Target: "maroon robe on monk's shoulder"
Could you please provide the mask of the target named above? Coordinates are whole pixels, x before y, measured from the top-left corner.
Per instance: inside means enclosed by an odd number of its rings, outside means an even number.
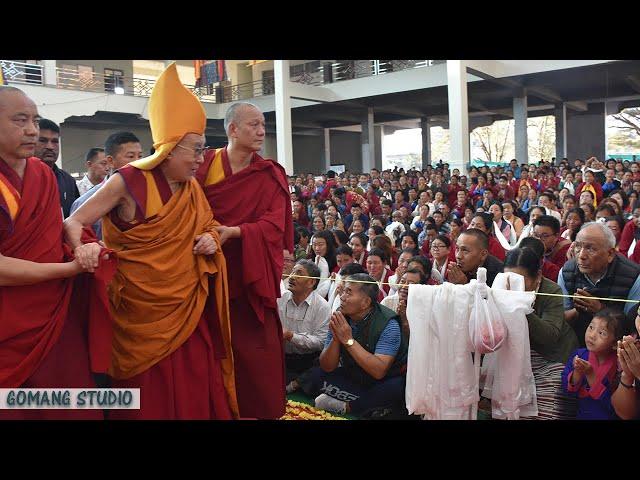
[[[282,330],[276,300],[280,295],[280,284],[284,261],[283,248],[293,252],[293,225],[289,190],[285,171],[278,163],[255,154],[249,166],[233,175],[224,148],[221,153],[224,178],[216,183],[206,186],[207,175],[217,152],[208,152],[197,174],[217,221],[226,226],[240,226],[241,238],[230,239],[222,246],[227,263],[230,301],[232,343],[233,347],[237,395],[241,417],[269,419],[282,417],[285,410],[285,375]]]

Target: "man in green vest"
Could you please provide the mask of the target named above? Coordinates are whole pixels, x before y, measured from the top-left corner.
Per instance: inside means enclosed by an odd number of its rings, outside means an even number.
[[[331,316],[328,335],[319,359],[321,365],[312,370],[308,380],[302,387],[306,394],[316,396],[315,407],[341,414],[349,413],[360,416],[385,409],[404,406],[406,364],[408,348],[408,336],[401,331],[398,316],[395,312],[379,304],[377,300],[379,287],[373,278],[364,273],[349,276],[344,285],[340,308]]]

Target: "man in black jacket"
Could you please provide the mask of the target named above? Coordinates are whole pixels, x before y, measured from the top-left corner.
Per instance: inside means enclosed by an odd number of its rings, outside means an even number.
[[[80,195],[74,178],[67,172],[59,168],[56,164],[59,154],[60,132],[59,126],[50,120],[46,119],[41,119],[39,124],[40,130],[35,152],[35,156],[40,159],[52,168],[56,177],[58,185],[61,205],[63,213],[63,217],[66,218],[70,215],[70,210],[73,203]]]

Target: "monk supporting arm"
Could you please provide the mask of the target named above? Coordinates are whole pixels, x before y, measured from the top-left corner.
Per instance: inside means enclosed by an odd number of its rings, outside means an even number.
[[[240,227],[217,226],[216,228],[220,236],[220,243],[223,245],[228,239],[235,238],[241,238],[241,231]]]
[[[96,243],[82,244],[81,237],[83,228],[92,226],[96,221],[116,207],[125,203],[126,199],[132,200],[127,191],[125,183],[121,175],[117,174],[111,177],[102,188],[101,188],[85,203],[68,218],[64,222],[64,227],[66,239],[73,249],[75,255],[81,266],[92,273],[98,265],[101,246]]]
[[[83,271],[78,261],[63,263],[38,263],[6,256],[0,255],[0,286],[15,286],[36,284],[44,281],[72,277]]]

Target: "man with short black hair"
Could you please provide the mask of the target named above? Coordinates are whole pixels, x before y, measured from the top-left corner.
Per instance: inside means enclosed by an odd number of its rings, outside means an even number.
[[[117,170],[123,167],[131,162],[142,158],[142,147],[137,137],[132,132],[118,132],[109,136],[106,141],[104,150],[106,163],[108,169],[107,174],[103,181],[89,189],[73,202],[70,211],[70,215],[72,214],[94,195],[104,184],[107,179]],[[102,240],[102,219],[99,219],[93,226],[94,231],[98,239]]]
[[[408,348],[408,336],[401,331],[397,314],[377,302],[378,287],[368,274],[356,274],[350,276],[346,282],[341,297],[341,308],[330,317],[328,334],[320,358],[320,366],[310,372],[309,381],[301,386],[308,395],[316,396],[315,407],[342,414],[347,413],[361,415],[378,409],[404,406],[406,363]]]
[[[475,279],[478,268],[483,267],[487,269],[487,285],[491,286],[497,274],[503,271],[503,265],[501,261],[489,254],[489,239],[487,235],[484,231],[473,228],[469,228],[460,234],[457,240],[456,257],[456,263],[449,262],[447,269],[447,281],[456,284],[467,284],[471,279]]]
[[[277,299],[279,313],[283,328],[287,388],[288,392],[295,390],[297,386],[291,384],[296,378],[311,367],[322,349],[327,335],[329,318],[331,313],[329,304],[316,291],[319,281],[320,271],[317,265],[311,260],[298,260],[292,270],[288,282],[288,291],[284,292],[281,298]]]
[[[100,147],[92,147],[87,153],[85,158],[87,167],[87,172],[81,180],[77,182],[78,191],[81,196],[94,186],[102,182],[107,175],[108,171],[108,163],[105,157],[104,149]]]
[[[59,155],[60,141],[60,127],[49,119],[40,119],[40,130],[34,156],[38,158],[48,165],[53,170],[57,180],[59,190],[60,202],[63,214],[63,218],[67,218],[70,214],[70,208],[73,203],[80,195],[74,178],[68,173],[57,166],[55,162],[57,161]]]
[[[384,226],[390,225],[391,221],[391,217],[393,210],[393,203],[390,199],[385,199],[381,201],[381,217],[383,217],[386,223]]]

